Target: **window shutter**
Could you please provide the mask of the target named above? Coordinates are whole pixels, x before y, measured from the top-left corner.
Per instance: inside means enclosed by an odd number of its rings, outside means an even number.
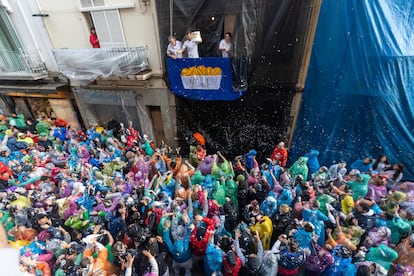
[[[80,0],[81,6],[82,8],[86,8],[95,7],[105,6],[105,0]]]
[[[91,0],[81,0],[80,3],[81,3],[81,7],[85,8],[92,7],[92,5]]]
[[[122,24],[120,19],[119,10],[107,10],[106,12],[105,10],[107,22],[112,24],[108,24],[109,33],[110,33],[113,46],[111,47],[125,47]]]
[[[115,9],[116,10],[111,10],[95,11],[91,12],[94,24],[98,37],[100,44],[101,48],[108,48],[125,47],[124,35],[119,13],[119,10]]]
[[[94,7],[103,6],[105,6],[105,0],[92,0],[93,4]]]

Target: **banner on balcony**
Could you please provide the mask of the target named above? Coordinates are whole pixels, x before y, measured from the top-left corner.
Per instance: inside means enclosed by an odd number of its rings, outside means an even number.
[[[186,58],[182,59],[175,59],[167,58],[167,64],[171,90],[175,95],[196,100],[211,101],[219,100],[220,101],[231,101],[236,99],[243,95],[246,90],[238,91],[233,90],[232,81],[233,83],[231,60],[227,58],[210,57],[212,58],[202,58],[190,59]]]

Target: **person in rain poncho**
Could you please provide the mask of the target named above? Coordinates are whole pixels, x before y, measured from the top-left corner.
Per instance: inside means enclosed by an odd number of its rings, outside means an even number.
[[[352,170],[349,175],[353,176],[353,180],[346,183],[349,186],[352,191],[352,196],[355,201],[359,201],[358,200],[363,198],[367,195],[368,191],[368,184],[371,178],[370,175],[366,174],[362,174],[357,170]]]
[[[312,150],[304,155],[304,156],[308,158],[307,164],[309,168],[309,174],[311,175],[317,172],[320,167],[319,161],[318,159],[319,151],[312,149]]]
[[[264,251],[265,250],[269,250],[271,245],[270,244],[271,239],[273,230],[273,227],[271,219],[267,216],[259,215],[257,216],[256,217],[256,224],[252,225],[250,228],[252,232],[256,232],[256,230],[259,234],[260,239],[262,243]]]
[[[289,171],[291,174],[292,179],[295,179],[297,175],[302,175],[303,179],[307,179],[308,178],[308,174],[309,168],[308,170],[307,164],[308,158],[306,157],[299,157],[299,158],[289,169]]]

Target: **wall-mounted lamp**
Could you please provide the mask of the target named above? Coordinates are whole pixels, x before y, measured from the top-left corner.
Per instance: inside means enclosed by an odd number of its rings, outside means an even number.
[[[149,6],[150,4],[150,0],[140,0],[145,6]]]
[[[32,14],[33,17],[47,17],[50,15],[48,14]]]

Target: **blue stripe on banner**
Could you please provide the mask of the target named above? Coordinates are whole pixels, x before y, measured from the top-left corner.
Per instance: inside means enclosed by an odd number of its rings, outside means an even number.
[[[245,91],[234,91],[232,85],[233,76],[232,75],[231,59],[227,58],[209,57],[210,58],[180,59],[175,59],[167,58],[167,65],[170,83],[171,92],[178,96],[196,100],[209,101],[213,101],[217,100],[222,101],[230,101],[235,100],[242,96]]]

